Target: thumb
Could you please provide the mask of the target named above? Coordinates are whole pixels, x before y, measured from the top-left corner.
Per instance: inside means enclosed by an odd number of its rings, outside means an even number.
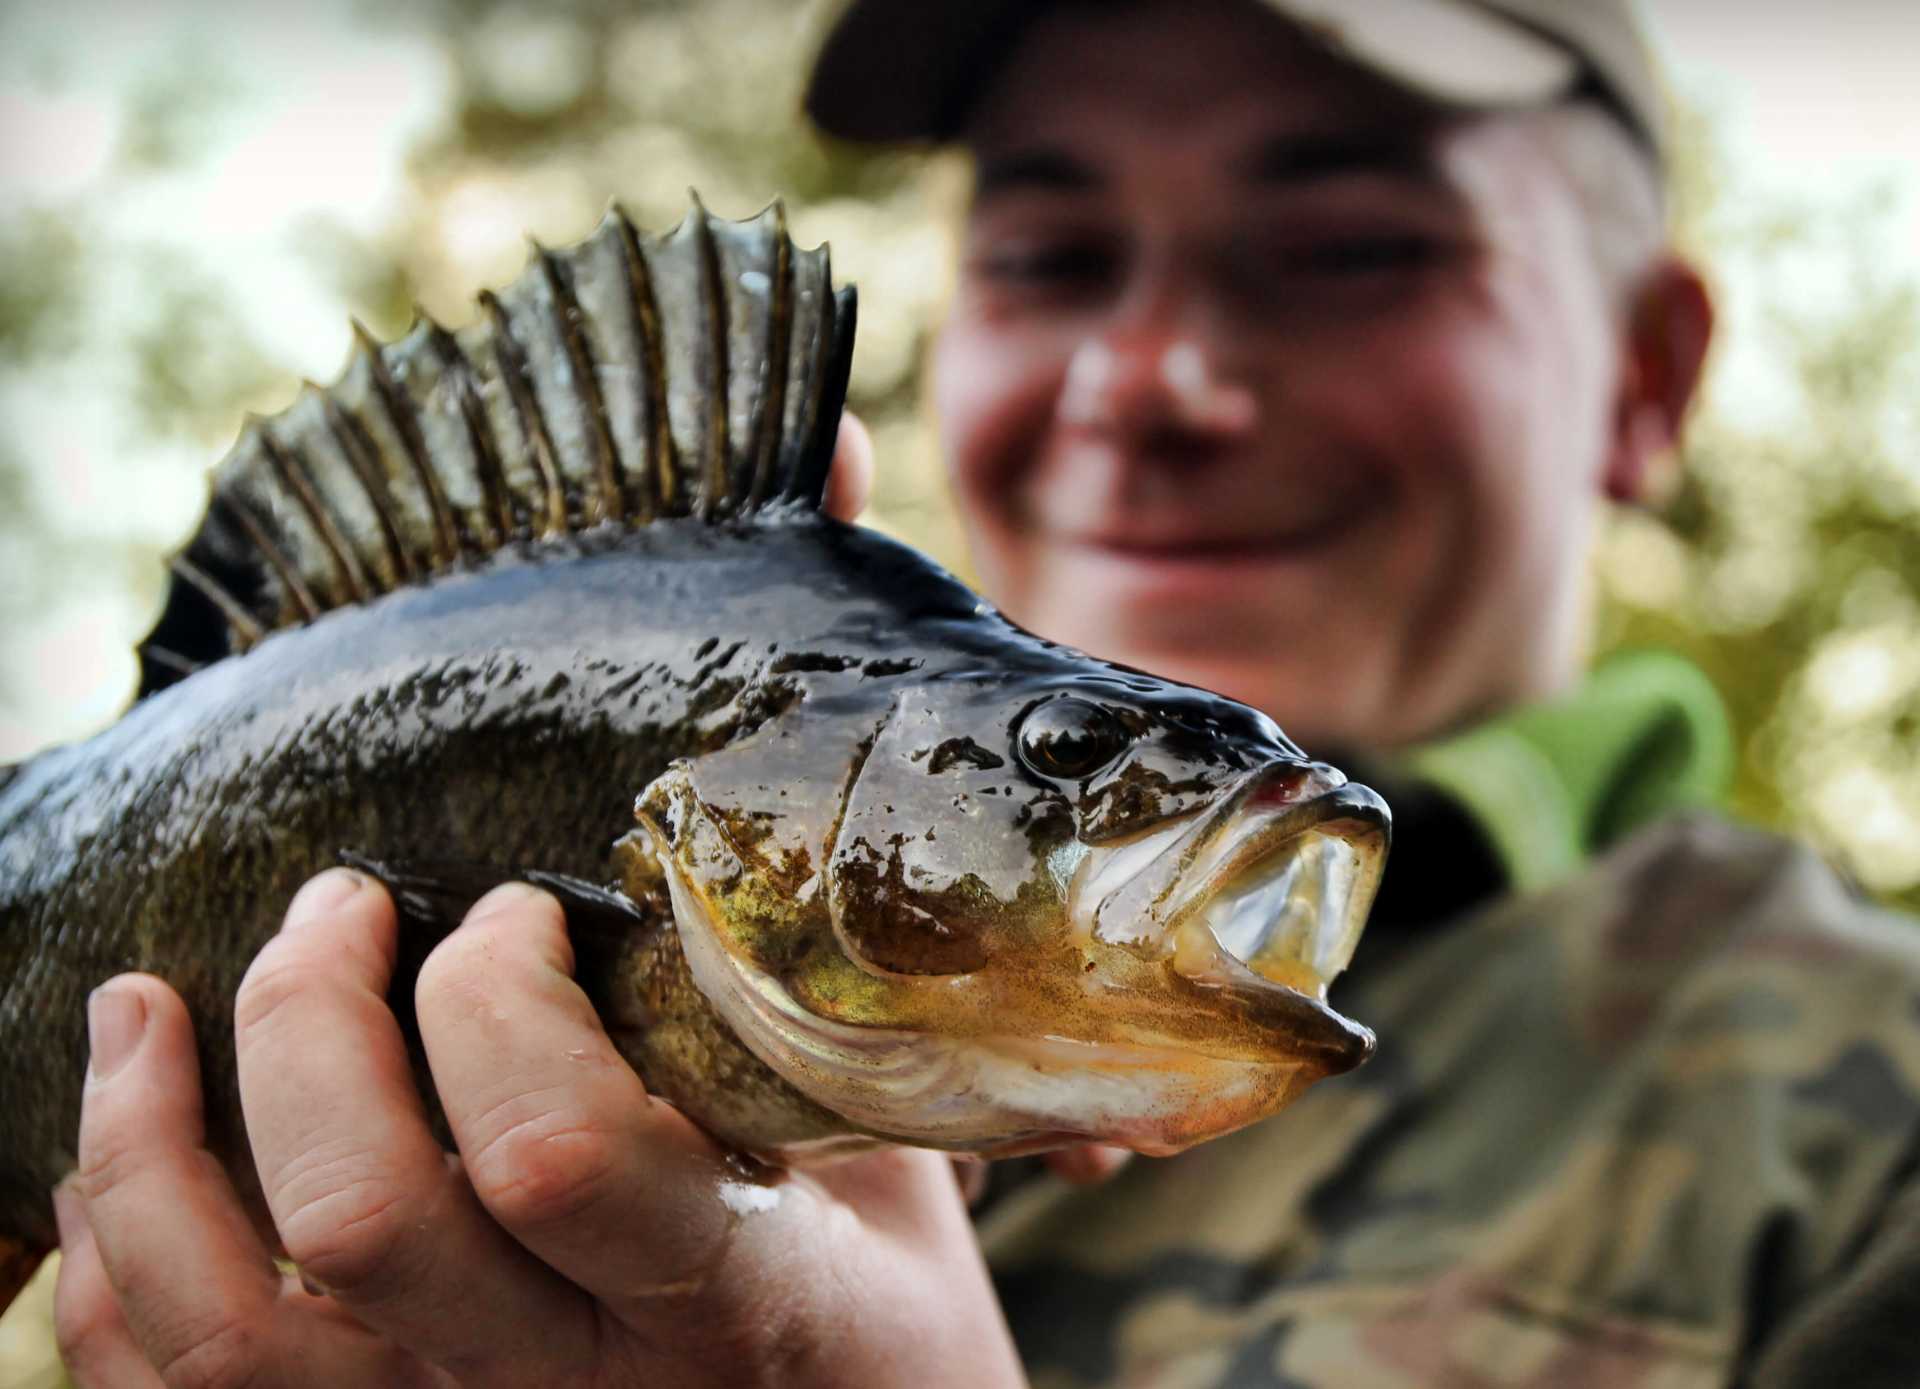
[[[851,523],[865,508],[869,499],[874,471],[873,448],[870,435],[861,420],[848,411],[841,418],[823,504],[825,512],[839,520]]]

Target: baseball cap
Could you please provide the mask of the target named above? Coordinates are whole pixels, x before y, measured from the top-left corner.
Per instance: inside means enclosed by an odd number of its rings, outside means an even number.
[[[1628,0],[1255,0],[1294,22],[1333,52],[1407,89],[1446,105],[1491,109],[1535,107],[1581,95],[1596,97],[1656,156],[1662,156],[1665,136],[1664,101],[1652,58]],[[810,116],[825,133],[859,142],[945,141],[958,135],[971,98],[1043,4],[1035,0],[853,0],[828,34],[815,63],[804,103]]]

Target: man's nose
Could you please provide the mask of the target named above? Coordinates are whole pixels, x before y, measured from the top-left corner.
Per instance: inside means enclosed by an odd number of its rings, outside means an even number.
[[[1164,302],[1116,312],[1112,319],[1086,334],[1070,356],[1058,408],[1062,422],[1074,428],[1133,437],[1171,433],[1192,436],[1225,445],[1250,433],[1257,423],[1258,401],[1254,391],[1233,376],[1219,333],[1181,302]]]

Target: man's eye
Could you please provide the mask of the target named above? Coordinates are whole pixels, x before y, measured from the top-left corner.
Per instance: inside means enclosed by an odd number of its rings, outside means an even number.
[[[1091,243],[1033,243],[987,248],[973,259],[974,274],[991,283],[1011,287],[1070,289],[1091,289],[1106,285],[1114,274],[1115,258],[1110,249]]]
[[[1440,243],[1427,236],[1380,236],[1331,238],[1282,248],[1273,259],[1278,268],[1285,274],[1337,278],[1419,270],[1438,262],[1444,251]]]

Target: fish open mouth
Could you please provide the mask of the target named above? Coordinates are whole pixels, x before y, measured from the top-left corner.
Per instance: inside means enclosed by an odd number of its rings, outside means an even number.
[[[1338,771],[1314,763],[1303,778],[1298,767],[1279,767],[1256,775],[1216,811],[1086,855],[1075,875],[1069,907],[1075,932],[1150,959],[1171,959],[1175,971],[1196,982],[1234,989],[1281,985],[1324,1005],[1329,984],[1349,963],[1377,888],[1390,835],[1390,816],[1384,801],[1367,787],[1346,783]]]

